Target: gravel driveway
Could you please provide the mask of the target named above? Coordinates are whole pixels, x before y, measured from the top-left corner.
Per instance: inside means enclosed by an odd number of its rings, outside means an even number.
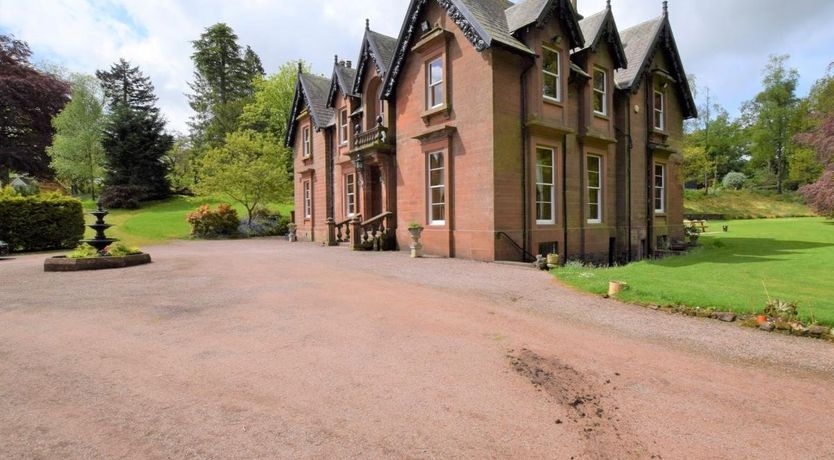
[[[762,333],[711,320],[674,316],[573,292],[543,273],[515,266],[431,258],[412,260],[403,253],[365,253],[269,239],[220,242],[179,242],[150,249],[156,263],[126,270],[82,273],[42,273],[43,255],[0,260],[0,458],[462,458],[834,458],[834,347],[830,343]]]

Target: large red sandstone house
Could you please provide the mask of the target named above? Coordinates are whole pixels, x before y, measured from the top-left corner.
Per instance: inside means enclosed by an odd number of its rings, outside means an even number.
[[[516,4],[503,0],[411,0],[398,38],[388,37],[367,28],[356,64],[337,60],[330,79],[300,72],[286,142],[295,151],[295,221],[299,238],[330,245],[350,244],[356,248],[395,249],[409,247],[409,225],[424,226],[423,243],[427,254],[489,261],[530,259],[535,254],[558,253],[563,261],[578,259],[602,264],[622,263],[648,257],[684,239],[681,173],[683,121],[697,112],[671,28],[665,1],[660,16],[625,30],[618,30],[609,4],[605,10],[583,18],[570,0],[522,0]]]

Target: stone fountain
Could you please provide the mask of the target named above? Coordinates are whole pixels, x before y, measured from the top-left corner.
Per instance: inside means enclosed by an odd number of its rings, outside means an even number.
[[[104,254],[104,249],[114,242],[118,241],[117,239],[107,238],[105,234],[106,230],[112,227],[112,225],[106,223],[104,218],[110,213],[104,209],[100,200],[97,204],[97,210],[88,213],[96,217],[96,222],[88,226],[96,231],[95,239],[81,240],[80,243],[86,243],[94,247],[100,254]]]

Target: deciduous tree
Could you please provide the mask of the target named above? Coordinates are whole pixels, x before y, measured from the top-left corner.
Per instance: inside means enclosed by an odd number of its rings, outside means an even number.
[[[51,165],[59,178],[68,182],[74,187],[85,189],[95,200],[97,183],[104,175],[105,157],[102,141],[105,121],[104,108],[104,95],[97,79],[91,76],[76,74],[71,77],[72,89],[71,102],[51,121],[56,132],[52,145],[47,150],[52,160]]]
[[[67,104],[70,88],[68,84],[55,76],[37,69],[30,63],[31,51],[26,43],[8,35],[0,35],[0,184],[8,183],[10,170],[14,170],[42,178],[48,178],[52,176],[46,149],[52,142],[53,130],[51,119]]]
[[[754,166],[767,169],[776,175],[776,191],[782,194],[784,181],[788,177],[790,158],[794,150],[793,136],[795,132],[792,124],[796,123],[799,100],[796,95],[799,74],[796,70],[787,67],[788,55],[773,55],[765,68],[762,91],[751,101],[746,104],[744,110],[752,140],[752,158]]]
[[[246,130],[229,134],[223,146],[209,150],[203,158],[198,190],[204,193],[225,195],[246,208],[249,222],[251,223],[254,211],[260,206],[285,199],[291,194],[292,184],[286,170],[280,142],[270,134],[264,134]]]

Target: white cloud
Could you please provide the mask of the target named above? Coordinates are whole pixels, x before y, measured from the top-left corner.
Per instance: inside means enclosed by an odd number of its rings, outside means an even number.
[[[92,73],[123,57],[140,66],[154,81],[162,109],[173,128],[184,132],[190,112],[185,95],[192,76],[191,43],[205,28],[217,22],[226,22],[239,34],[241,44],[251,46],[261,57],[268,73],[289,59],[305,58],[320,73],[329,73],[334,53],[355,61],[367,16],[375,30],[392,35],[399,31],[408,0],[234,0],[0,0],[0,31],[9,32],[30,43],[38,58],[56,62],[73,71]],[[834,3],[815,0],[792,0],[789,5],[782,0],[671,0],[670,12],[678,43],[688,72],[696,74],[700,82],[712,87],[714,96],[732,112],[757,92],[761,71],[769,53],[790,53],[803,78],[801,88],[804,92],[834,58],[830,51],[830,43],[834,43]],[[630,0],[613,0],[613,6],[619,27],[624,28],[660,14],[662,1]],[[580,11],[589,14],[604,8],[605,0],[579,0]]]

